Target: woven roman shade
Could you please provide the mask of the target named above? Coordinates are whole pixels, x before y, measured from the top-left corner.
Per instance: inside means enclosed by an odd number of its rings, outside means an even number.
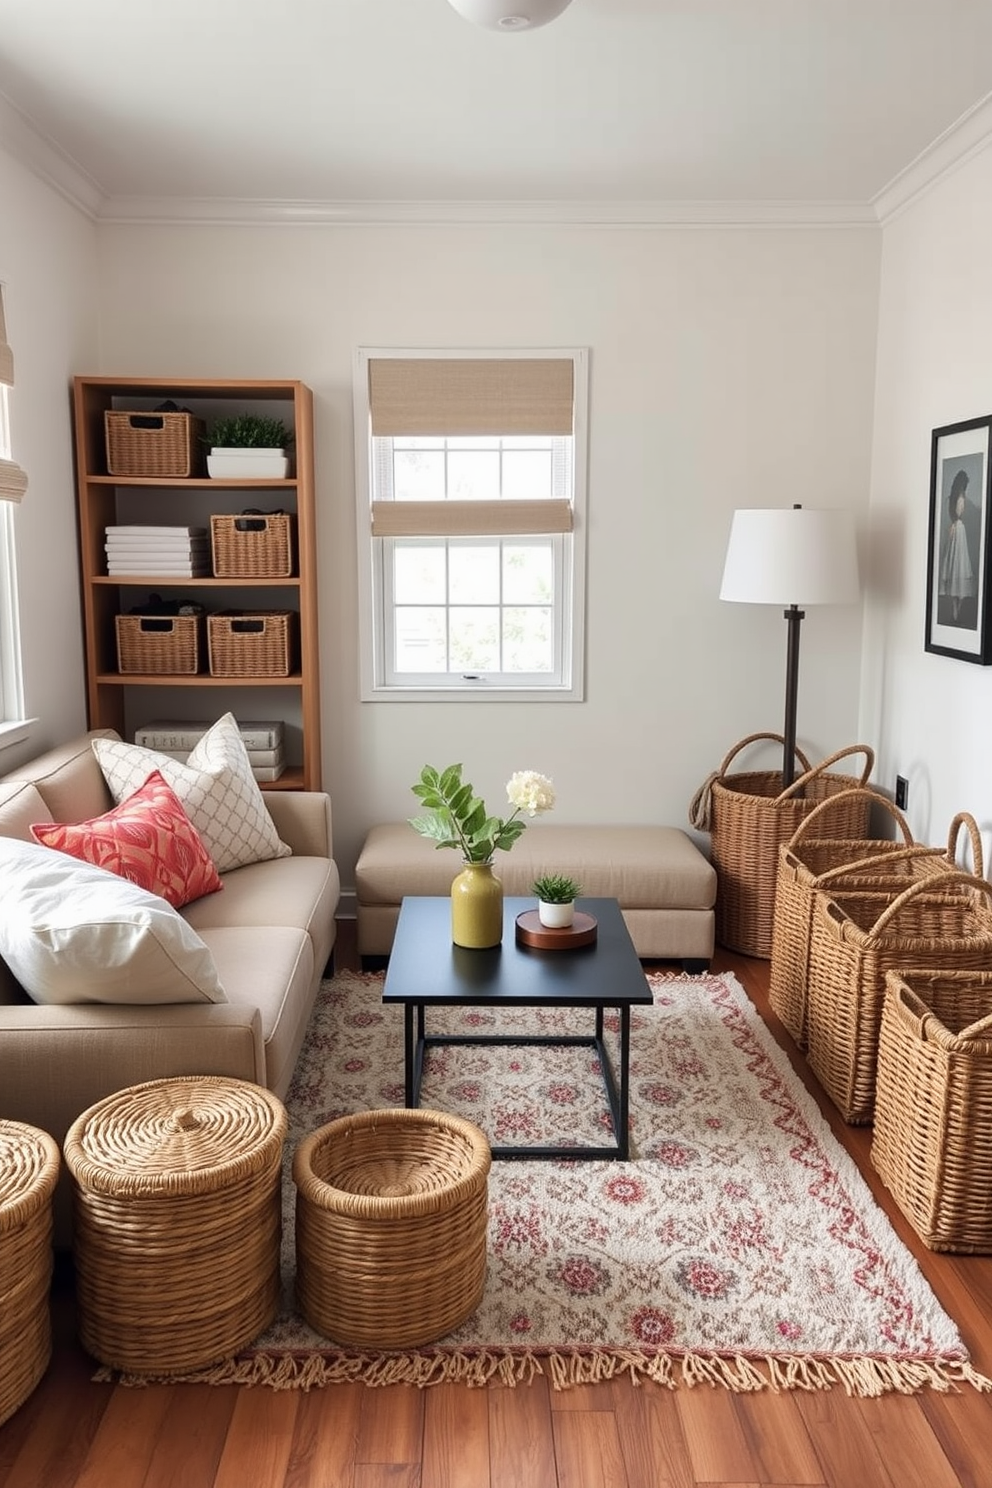
[[[372,508],[372,533],[374,537],[452,537],[498,535],[519,536],[568,532],[572,530],[572,506],[566,499],[535,500],[374,502]]]
[[[443,435],[458,437],[478,435],[571,435],[573,431],[573,363],[566,358],[424,358],[372,358],[369,362],[369,395],[372,437]]]
[[[367,364],[372,437],[572,436],[574,426],[574,378],[571,358],[377,357]],[[373,501],[372,508],[372,535],[381,538],[414,537],[456,537],[558,534],[573,530],[572,502],[559,498],[526,500]]]
[[[11,459],[0,456],[0,500],[19,503],[27,487],[28,482],[25,472]],[[0,284],[0,384],[13,387],[14,379],[13,353],[7,340],[3,302],[3,288]]]

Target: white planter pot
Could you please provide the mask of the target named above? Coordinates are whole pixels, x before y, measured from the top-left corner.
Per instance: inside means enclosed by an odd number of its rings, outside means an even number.
[[[538,900],[539,919],[541,924],[548,928],[566,928],[571,927],[574,921],[574,900],[567,903],[550,903]]]
[[[207,470],[210,478],[239,479],[284,479],[289,476],[290,460],[283,449],[214,447],[207,457]]]

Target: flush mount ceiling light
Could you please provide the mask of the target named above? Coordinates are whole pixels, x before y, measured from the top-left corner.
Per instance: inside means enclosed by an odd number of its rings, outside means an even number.
[[[566,9],[571,0],[447,0],[453,9],[470,22],[487,29],[504,32],[515,32],[537,28],[553,20]]]

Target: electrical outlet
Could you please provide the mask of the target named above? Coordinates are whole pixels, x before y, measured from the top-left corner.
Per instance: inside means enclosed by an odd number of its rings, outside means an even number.
[[[898,809],[905,811],[908,806],[908,779],[901,775],[897,775],[896,779],[895,794],[895,804]]]

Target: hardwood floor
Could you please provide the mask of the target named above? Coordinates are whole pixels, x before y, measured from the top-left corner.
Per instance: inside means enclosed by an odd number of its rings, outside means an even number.
[[[180,1385],[127,1389],[92,1382],[93,1365],[75,1342],[71,1280],[60,1275],[52,1298],[56,1345],[50,1369],[34,1394],[0,1430],[0,1488],[696,1488],[764,1488],[992,1488],[992,1396],[972,1390],[861,1400],[830,1392],[739,1395],[706,1386],[677,1391],[616,1381],[555,1393],[544,1378],[514,1389],[442,1385],[426,1389],[340,1385],[311,1392]],[[964,1336],[977,1369],[992,1377],[992,1257],[937,1256],[922,1246],[889,1199],[869,1163],[870,1131],[847,1128],[821,1093],[767,1003],[768,964],[720,952],[713,969],[734,971],[781,1043]],[[343,924],[337,952],[338,967],[356,966],[353,925]]]

